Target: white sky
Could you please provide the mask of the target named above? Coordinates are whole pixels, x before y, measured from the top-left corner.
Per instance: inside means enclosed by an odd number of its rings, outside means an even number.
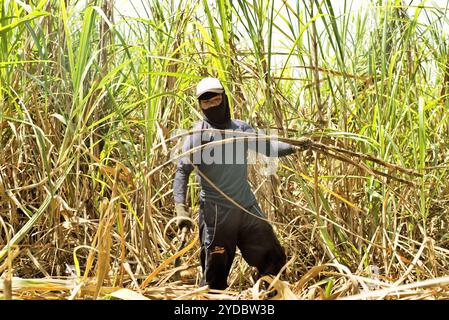
[[[149,17],[146,13],[150,11],[147,0],[115,0],[116,10],[125,16],[147,18]],[[344,12],[344,7],[345,1],[347,6],[346,11],[349,7],[353,13],[357,12],[361,9],[362,11],[370,8],[373,1],[365,0],[331,0],[334,12],[337,17],[349,11]],[[405,4],[413,6],[423,5],[431,7],[447,6],[448,2],[447,0],[402,0]],[[418,21],[424,24],[428,23],[427,18],[422,9]],[[304,0],[289,0],[287,1],[293,8],[300,1],[301,6],[304,7]],[[449,32],[449,17],[445,17],[445,26],[442,28],[447,35]],[[275,8],[285,8],[284,4],[282,0],[273,0],[275,4]],[[416,9],[412,7],[408,9],[409,16],[413,17]],[[181,0],[165,0],[166,3],[172,3],[176,6]],[[276,24],[278,25],[282,25],[282,21],[278,17]],[[320,31],[320,21],[318,18],[317,25]],[[384,4],[388,1],[392,2],[395,0],[383,0]],[[216,2],[211,0],[207,0],[211,3],[215,4]],[[281,14],[286,13],[281,10]],[[276,30],[274,30],[276,36]]]
[[[116,10],[126,16],[135,17],[148,18],[146,12],[150,11],[148,7],[148,0],[115,0]],[[372,24],[372,26],[367,25],[367,31],[374,27],[377,22],[375,16],[375,9],[371,6],[374,1],[364,0],[346,0],[347,11],[350,7],[352,13],[357,13],[359,10],[364,11],[372,8],[368,22]],[[283,46],[283,42],[289,46],[291,41],[282,41],[286,39],[278,30],[273,29],[273,40],[272,44],[274,52],[288,52],[290,48]],[[445,0],[403,0],[404,4],[413,6],[424,5],[430,7],[446,6],[449,1]],[[334,12],[337,17],[348,12],[344,12],[345,0],[331,0]],[[271,63],[273,70],[280,68],[284,65],[285,60],[285,56],[273,55]],[[286,0],[294,9],[299,1],[302,9],[308,1],[303,0]],[[418,21],[424,24],[428,24],[427,18],[422,9]],[[449,18],[445,17],[445,26],[443,30],[447,38],[449,27]],[[320,19],[317,19],[317,24],[318,34],[325,30]],[[284,7],[284,2],[281,0],[273,0],[275,4],[275,9]],[[162,0],[166,3],[172,3],[175,7],[179,4],[180,0]],[[409,17],[413,18],[416,8],[408,8]],[[299,62],[296,57],[292,57],[289,63],[296,64]],[[283,22],[281,18],[277,18],[276,25],[281,26]],[[333,49],[329,47],[327,55],[332,56]],[[392,1],[389,3],[394,3],[394,0],[383,0],[383,3],[387,3],[387,1]],[[245,39],[241,39],[241,44],[244,45]],[[285,11],[281,10],[280,14],[285,15]],[[208,0],[212,5],[216,1]],[[250,47],[249,35],[247,42]],[[364,17],[366,13],[361,12]],[[315,9],[315,14],[318,12]]]
[[[143,18],[147,17],[145,13],[145,6],[148,12],[148,3],[144,0],[115,0],[116,9],[124,15],[135,17],[139,16]],[[415,6],[422,4],[426,6],[437,7],[448,5],[446,0],[403,0],[404,3],[408,5]],[[368,0],[347,0],[347,6],[351,7],[351,11],[356,12],[362,7],[366,7],[372,3]],[[331,0],[334,11],[337,16],[343,13],[343,11],[345,0]],[[274,0],[275,8],[279,8],[283,6],[283,0]],[[296,5],[297,1],[304,2],[304,0],[288,0],[287,2],[292,6]],[[180,0],[164,0],[167,2],[179,3]],[[413,14],[414,8],[409,9],[410,14]],[[446,17],[446,23],[449,24],[449,18]],[[211,3],[215,3],[215,1],[207,0]],[[389,0],[384,0],[385,3]],[[421,19],[425,18],[423,15]],[[135,11],[133,5],[136,9]]]
[[[144,0],[116,0],[116,9],[124,15],[128,16],[132,16],[134,17],[139,16],[143,18],[145,17],[145,6],[148,10],[148,6],[146,5]],[[344,4],[344,0],[331,0],[332,4],[337,15],[341,12]],[[366,0],[354,0],[352,4],[352,11],[358,10],[363,4],[367,2]],[[275,4],[275,8],[280,8],[283,4],[283,0],[274,0]],[[288,2],[293,6],[296,2],[296,1],[289,0]],[[137,15],[133,8],[133,5],[139,13]],[[215,3],[215,1],[207,0],[212,3]],[[175,3],[180,1],[178,0],[174,0]],[[350,1],[347,2],[350,3]]]

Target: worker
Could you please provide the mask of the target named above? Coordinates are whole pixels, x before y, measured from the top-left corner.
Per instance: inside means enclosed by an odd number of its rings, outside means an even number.
[[[201,80],[196,86],[196,94],[204,119],[193,127],[192,134],[188,135],[183,146],[183,153],[193,152],[179,160],[174,178],[173,191],[178,228],[192,227],[191,212],[186,206],[187,188],[190,174],[195,168],[201,187],[199,208],[200,255],[202,274],[201,286],[207,285],[212,289],[224,290],[228,286],[227,281],[235,255],[236,247],[240,249],[242,255],[246,262],[257,269],[259,276],[278,274],[286,262],[286,255],[265,215],[260,208],[247,180],[248,172],[248,149],[253,150],[270,157],[282,157],[293,153],[298,147],[267,138],[254,139],[244,134],[256,132],[249,124],[231,117],[227,94],[222,84],[218,79],[208,77]],[[230,136],[235,138],[229,142]],[[228,141],[220,143],[221,139]],[[211,146],[207,147],[208,142]]]

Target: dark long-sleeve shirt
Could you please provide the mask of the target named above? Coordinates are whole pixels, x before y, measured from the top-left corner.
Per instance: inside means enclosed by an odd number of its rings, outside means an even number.
[[[205,201],[211,201],[222,206],[231,207],[235,206],[234,202],[245,208],[249,207],[257,201],[251,189],[247,179],[248,173],[248,150],[252,150],[270,157],[282,157],[294,152],[292,145],[272,139],[268,139],[260,136],[255,138],[256,131],[248,124],[240,120],[232,120],[225,133],[217,131],[207,121],[200,121],[192,130],[197,131],[186,137],[182,151],[197,150],[180,159],[178,163],[173,186],[174,202],[185,204],[189,177],[195,166],[200,171],[197,175],[201,186],[200,198]],[[231,139],[226,143],[213,143],[224,139]],[[253,133],[252,137],[243,133]],[[202,148],[200,146],[210,143]]]

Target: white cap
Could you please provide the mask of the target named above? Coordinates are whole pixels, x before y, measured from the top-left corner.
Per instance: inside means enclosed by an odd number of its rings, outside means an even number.
[[[219,93],[223,93],[224,89],[222,85],[218,79],[216,78],[208,77],[203,79],[197,84],[196,91],[196,96],[199,97],[204,93],[209,92]]]

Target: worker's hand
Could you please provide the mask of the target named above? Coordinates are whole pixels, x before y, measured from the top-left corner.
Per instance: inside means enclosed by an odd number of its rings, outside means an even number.
[[[187,227],[189,230],[193,228],[193,225],[191,220],[190,219],[190,214],[188,210],[186,210],[185,205],[180,203],[176,203],[175,206],[176,213],[178,218],[177,223],[178,229],[180,230],[184,228],[182,227]]]
[[[297,140],[297,144],[294,145],[295,150],[301,152],[308,149],[312,146],[313,143],[311,139],[307,137],[301,137],[301,138]]]

